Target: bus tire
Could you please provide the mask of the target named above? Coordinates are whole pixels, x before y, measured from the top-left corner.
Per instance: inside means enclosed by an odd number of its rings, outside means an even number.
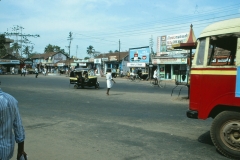
[[[211,138],[213,143],[219,152],[220,152],[224,155],[229,158],[236,159],[240,159],[240,114],[239,112],[231,111],[223,111],[214,118],[211,128],[210,135],[211,133]]]

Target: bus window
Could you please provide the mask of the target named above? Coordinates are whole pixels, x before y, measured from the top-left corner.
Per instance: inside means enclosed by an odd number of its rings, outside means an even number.
[[[222,35],[217,37],[216,36],[212,36],[210,42],[210,46],[208,54],[208,66],[220,66],[231,65],[235,65],[236,48],[237,42],[237,37],[233,36]]]
[[[200,43],[197,57],[197,61],[196,64],[199,65],[203,65],[204,55],[205,50],[206,40],[205,38],[201,39],[200,38],[199,43]]]

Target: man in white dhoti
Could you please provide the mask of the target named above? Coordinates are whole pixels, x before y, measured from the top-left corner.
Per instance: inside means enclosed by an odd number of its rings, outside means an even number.
[[[115,84],[116,83],[112,78],[111,69],[107,69],[106,79],[107,85],[107,93],[105,94],[109,95],[110,88],[112,87],[112,80]]]

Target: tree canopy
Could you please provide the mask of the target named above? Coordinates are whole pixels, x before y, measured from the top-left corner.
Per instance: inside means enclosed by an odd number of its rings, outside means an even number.
[[[45,54],[47,52],[57,52],[60,53],[58,52],[65,54],[65,52],[63,48],[62,50],[59,46],[55,45],[48,44],[45,48],[44,50]]]
[[[29,47],[31,46],[25,46],[24,50],[23,48],[23,53],[28,57],[26,58],[30,58],[32,53],[31,53],[33,50],[33,46]]]
[[[93,46],[89,45],[91,46],[87,47],[87,53],[90,57],[94,57],[95,50]]]
[[[4,44],[5,44],[5,35],[4,34],[0,34],[0,57],[1,57],[7,54],[7,51]]]

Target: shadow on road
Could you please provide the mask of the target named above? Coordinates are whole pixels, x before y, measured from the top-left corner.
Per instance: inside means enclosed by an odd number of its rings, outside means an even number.
[[[210,132],[210,131],[207,132],[201,135],[198,139],[199,142],[210,145],[214,146],[214,145],[211,139]]]

